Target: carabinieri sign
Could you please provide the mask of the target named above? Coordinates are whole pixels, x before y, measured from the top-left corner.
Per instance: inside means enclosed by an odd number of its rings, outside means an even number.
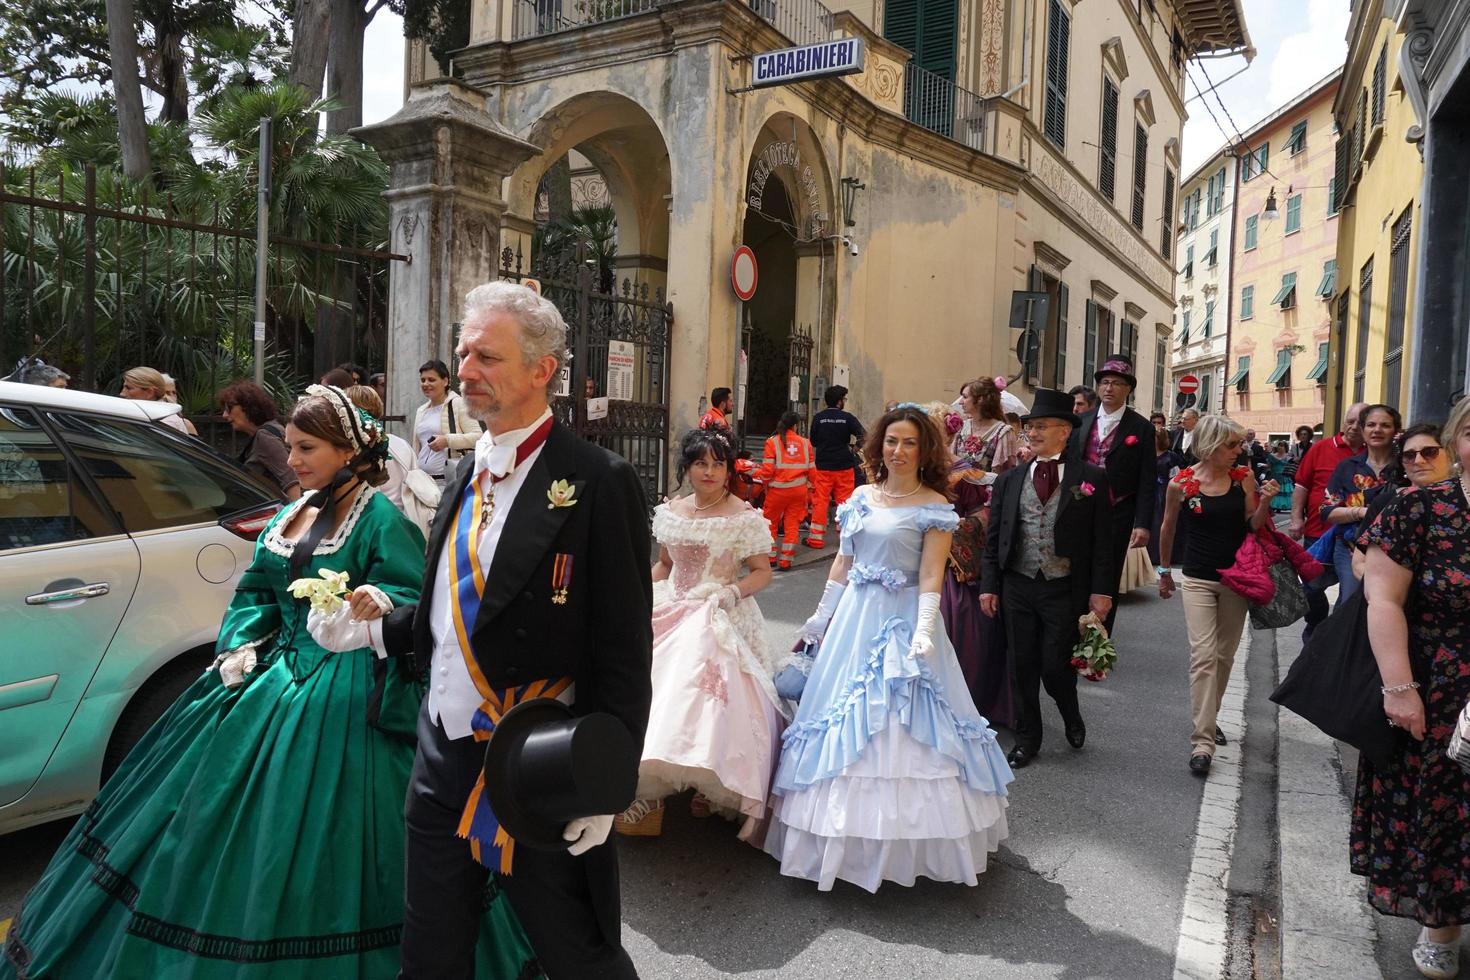
[[[833,77],[862,72],[864,63],[864,44],[861,38],[849,37],[821,43],[755,54],[751,88],[769,87],[817,77]]]

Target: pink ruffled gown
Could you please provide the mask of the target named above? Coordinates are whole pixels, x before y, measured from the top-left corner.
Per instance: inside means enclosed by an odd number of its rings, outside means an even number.
[[[656,538],[674,560],[670,578],[654,583],[652,701],[638,788],[639,799],[659,799],[692,787],[704,795],[716,809],[745,817],[741,837],[747,839],[768,812],[768,792],[785,722],[782,704],[771,681],[776,666],[765,639],[765,622],[754,598],[745,598],[728,611],[721,607],[718,592],[738,579],[743,561],[754,556],[767,557],[771,543],[769,526],[760,513],[752,509],[733,516],[695,519],[678,516],[665,504],[657,507],[652,527]]]

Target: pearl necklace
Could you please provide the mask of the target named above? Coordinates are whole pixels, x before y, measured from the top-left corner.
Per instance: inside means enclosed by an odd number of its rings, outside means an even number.
[[[695,509],[698,513],[712,508],[719,505],[728,497],[729,493],[727,488],[719,498],[709,505],[700,506],[696,501]]]
[[[888,489],[886,481],[881,491],[884,495],[892,499],[899,499],[911,496],[920,491],[924,486],[921,481],[914,489],[904,493],[894,493]]]

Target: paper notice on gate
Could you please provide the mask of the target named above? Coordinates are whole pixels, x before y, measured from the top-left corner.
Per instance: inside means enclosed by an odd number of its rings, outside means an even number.
[[[587,407],[587,416],[588,420],[597,420],[606,418],[609,413],[609,397],[597,397],[588,399],[586,403]]]
[[[635,359],[635,345],[631,342],[610,340],[608,344],[607,397],[613,400],[632,400],[633,396]]]

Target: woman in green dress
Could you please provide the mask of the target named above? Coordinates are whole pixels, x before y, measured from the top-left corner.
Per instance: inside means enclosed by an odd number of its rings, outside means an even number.
[[[286,434],[291,466],[309,493],[277,514],[263,533],[222,624],[215,663],[140,741],[66,838],[15,919],[0,959],[0,978],[248,978],[334,980],[392,978],[397,974],[403,913],[404,801],[414,754],[413,725],[423,687],[409,665],[377,660],[369,649],[329,654],[307,632],[309,603],[292,595],[291,582],[335,571],[386,606],[417,602],[425,562],[423,537],[373,485],[383,482],[386,435],[338,390],[314,385],[294,409]],[[510,980],[540,976],[532,951],[506,899],[487,894],[477,976]]]

